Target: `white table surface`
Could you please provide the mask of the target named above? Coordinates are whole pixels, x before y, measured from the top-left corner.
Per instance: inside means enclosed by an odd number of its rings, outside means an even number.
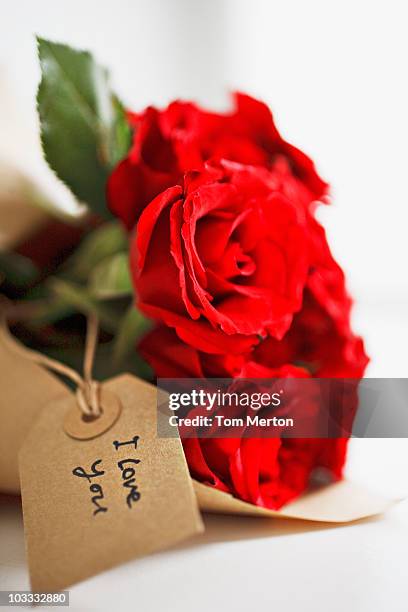
[[[206,533],[172,550],[131,562],[70,588],[70,609],[81,611],[90,609],[105,610],[124,610],[137,609],[145,612],[166,610],[204,612],[213,609],[243,611],[260,605],[281,611],[343,612],[347,610],[363,612],[407,612],[408,549],[408,500],[396,505],[386,516],[337,527],[283,520],[213,516],[205,517]],[[354,479],[363,480],[390,494],[400,496],[407,492],[407,477],[408,457],[406,440],[355,440],[351,449],[349,467],[356,466]],[[25,554],[21,511],[18,499],[2,497],[0,501],[0,590],[17,590],[29,588]],[[393,464],[398,466],[389,478],[386,470]]]
[[[292,521],[216,516],[205,516],[206,534],[172,550],[126,564],[70,588],[70,610],[122,610],[196,612],[206,612],[210,610],[275,610],[281,612],[386,612],[406,612],[408,608],[408,501],[402,501],[384,516],[345,526],[331,526],[307,524]],[[347,477],[393,497],[408,497],[408,444],[406,439],[393,440],[352,440],[347,467]],[[370,355],[376,355],[368,374],[372,376],[406,376],[408,336],[405,318],[375,314],[358,322],[369,333]],[[0,590],[29,589],[20,505],[18,499],[0,497]]]

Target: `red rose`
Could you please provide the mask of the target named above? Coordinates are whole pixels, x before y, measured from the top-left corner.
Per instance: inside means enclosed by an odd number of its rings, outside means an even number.
[[[324,468],[333,479],[341,478],[347,446],[347,439],[315,439],[215,438],[188,438],[182,440],[186,457],[192,477],[208,485],[229,493],[248,502],[272,509],[277,509],[303,492],[307,487],[314,470]],[[254,356],[213,355],[195,350],[181,341],[174,331],[162,326],[149,333],[138,346],[144,358],[150,363],[159,377],[167,378],[200,377],[236,377],[251,378],[298,377],[311,376],[306,369],[287,364],[277,368],[269,368],[249,360]]]
[[[367,361],[362,340],[354,335],[350,327],[351,301],[345,289],[344,274],[331,255],[324,231],[314,217],[315,202],[327,192],[327,185],[318,176],[310,159],[280,137],[267,106],[246,96],[238,95],[234,112],[224,115],[206,112],[192,104],[175,102],[162,112],[150,108],[140,115],[129,115],[129,121],[135,129],[134,142],[128,157],[116,168],[109,180],[108,195],[111,209],[131,229],[136,225],[131,251],[131,267],[140,308],[159,325],[142,340],[139,349],[159,377],[275,377],[279,376],[362,377]],[[341,477],[347,445],[347,439],[213,439],[184,439],[184,448],[192,476],[199,480],[255,504],[275,509],[304,491],[315,468],[326,468],[333,478]]]
[[[344,273],[331,254],[323,228],[313,219],[309,218],[311,264],[303,297],[302,309],[294,316],[292,324],[284,338],[280,342],[270,337],[256,347],[254,354],[254,360],[267,366],[275,368],[287,363],[302,363],[312,375],[322,378],[362,378],[368,362],[362,339],[353,334],[350,323],[350,315],[352,302],[346,290]]]
[[[294,198],[289,199],[273,171],[224,162],[217,167],[208,166],[201,172],[187,175],[183,187],[176,186],[163,192],[145,208],[138,222],[136,236],[131,248],[131,265],[140,307],[145,314],[174,328],[185,342],[206,352],[241,353],[246,351],[266,334],[280,339],[289,327],[294,313],[300,308],[309,262],[308,234],[305,210]]]
[[[302,152],[282,139],[275,125],[269,108],[261,102],[242,94],[235,94],[235,109],[230,114],[218,114],[205,111],[193,104],[175,101],[162,111],[150,107],[140,114],[128,113],[128,119],[134,130],[133,145],[128,155],[113,172],[108,182],[108,199],[111,210],[131,230],[146,205],[165,188],[182,183],[185,171],[200,169],[208,159],[226,159],[245,164],[263,166],[270,169],[280,157],[285,160],[291,172],[303,187],[308,201],[319,199],[326,194],[328,186],[318,175],[312,161]]]
[[[321,378],[361,378],[364,373],[368,360],[362,339],[354,335],[350,329],[339,330],[338,324],[317,301],[308,288],[305,292],[302,309],[294,318],[291,328],[280,342],[270,337],[261,342],[254,352],[254,360],[268,367],[279,367],[287,362],[301,364],[305,367],[315,376]]]
[[[173,329],[161,325],[149,332],[140,342],[138,349],[142,356],[151,366],[158,377],[167,378],[183,378],[222,377],[229,378],[239,376],[246,361],[246,354],[234,354],[222,353],[216,354],[197,350],[181,340]]]
[[[204,439],[190,438],[183,441],[183,446],[192,476],[207,485],[232,494],[245,501],[271,509],[278,509],[307,489],[312,472],[318,468],[326,468],[334,478],[341,478],[347,445],[345,438],[321,440],[309,439],[250,438],[216,438]]]
[[[350,326],[351,301],[346,291],[343,273],[331,255],[323,229],[309,218],[309,239],[313,246],[311,250],[311,262],[301,310],[294,317],[291,327],[281,340],[269,337],[260,342],[255,348],[240,355],[226,353],[219,355],[197,350],[181,341],[174,331],[162,326],[155,329],[142,340],[139,349],[159,377],[245,377],[257,378],[296,376],[339,377],[360,378],[363,374],[368,360],[361,340],[352,333]],[[317,468],[323,468],[335,479],[341,477],[345,459],[348,439],[344,438],[334,439],[198,439],[191,438],[182,440],[191,475],[200,481],[252,503],[275,509],[299,495],[307,488],[311,476]]]

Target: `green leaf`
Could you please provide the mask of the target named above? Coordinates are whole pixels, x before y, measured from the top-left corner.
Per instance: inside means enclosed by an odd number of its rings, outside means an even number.
[[[55,277],[45,277],[42,281],[31,288],[25,293],[24,300],[27,305],[31,305],[32,309],[32,314],[24,324],[38,328],[45,326],[52,325],[76,313],[76,309],[65,300],[58,298],[52,288]]]
[[[112,333],[116,333],[118,326],[118,318],[114,309],[104,304],[99,303],[87,290],[80,286],[57,278],[53,278],[48,280],[50,289],[60,302],[65,304],[86,315],[93,313],[97,315],[102,326],[108,331]]]
[[[67,261],[62,271],[66,276],[75,281],[82,282],[87,282],[91,273],[97,265],[105,259],[128,249],[128,238],[126,233],[120,223],[115,221],[104,224],[93,231],[84,238],[75,252]]]
[[[145,317],[136,307],[134,304],[131,304],[126,314],[122,317],[118,331],[114,341],[112,357],[113,364],[118,367],[123,364],[128,357],[136,354],[136,343],[141,337],[151,327],[151,321]]]
[[[52,325],[70,316],[75,313],[75,309],[64,300],[55,299],[53,300],[46,300],[42,303],[38,305],[33,315],[30,319],[29,324],[37,327],[41,327],[45,325]]]
[[[106,217],[110,216],[106,203],[105,194],[106,181],[111,169],[125,153],[130,141],[129,132],[122,107],[110,89],[107,71],[98,65],[89,52],[74,50],[68,46],[51,42],[38,37],[38,49],[42,75],[37,97],[38,111],[40,116],[42,145],[46,160],[57,175],[71,190],[80,201],[86,203],[95,212]]]
[[[112,102],[115,118],[110,135],[110,165],[113,167],[125,157],[130,149],[132,133],[126,118],[126,113],[122,103],[117,96],[113,95],[112,98]]]
[[[133,290],[129,267],[129,257],[127,252],[121,252],[105,259],[97,265],[91,274],[88,287],[91,294],[100,299],[107,299],[120,297],[132,294]]]
[[[39,269],[33,264],[31,260],[23,256],[13,252],[2,252],[0,255],[0,282],[5,280],[6,281],[17,289],[23,289],[28,287],[36,281],[39,276]]]

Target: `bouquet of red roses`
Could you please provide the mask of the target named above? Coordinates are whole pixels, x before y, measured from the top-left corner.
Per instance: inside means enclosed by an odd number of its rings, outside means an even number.
[[[131,150],[109,177],[107,195],[111,212],[120,217],[130,232],[130,265],[139,309],[157,323],[154,329],[140,341],[139,350],[159,377],[177,377],[362,377],[367,361],[362,341],[350,329],[350,300],[345,287],[344,274],[330,252],[324,230],[315,217],[315,208],[327,195],[327,184],[319,177],[310,158],[281,138],[267,106],[243,94],[236,94],[233,112],[223,115],[202,110],[192,103],[174,102],[161,112],[152,107],[139,114],[129,113],[127,118],[134,131]],[[192,439],[183,442],[192,477],[255,504],[275,509],[305,490],[315,467],[326,467],[336,479],[342,475],[347,439]]]
[[[363,341],[353,333],[350,324],[351,301],[346,289],[343,271],[331,254],[324,229],[316,219],[316,207],[328,203],[328,185],[319,176],[311,159],[281,137],[268,106],[244,94],[235,94],[232,110],[224,114],[207,111],[190,102],[172,102],[164,111],[150,107],[139,113],[127,111],[110,89],[107,75],[87,53],[75,51],[65,46],[39,39],[42,76],[38,97],[43,149],[49,165],[89,210],[79,246],[20,295],[30,299],[52,294],[53,298],[37,317],[37,331],[44,323],[62,333],[64,322],[78,312],[97,311],[105,333],[103,338],[116,368],[121,361],[144,376],[169,377],[283,378],[287,377],[362,378],[367,362]],[[348,439],[241,438],[191,439],[182,440],[192,478],[255,505],[276,509],[305,491],[315,468],[323,468],[335,479],[341,478]]]

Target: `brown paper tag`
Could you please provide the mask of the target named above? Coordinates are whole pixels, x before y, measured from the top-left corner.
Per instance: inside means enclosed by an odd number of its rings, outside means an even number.
[[[325,486],[314,491],[309,492],[292,502],[284,506],[281,510],[275,511],[253,505],[235,498],[231,495],[194,481],[194,487],[199,503],[200,509],[205,512],[265,517],[286,518],[318,522],[341,523],[347,523],[383,513],[396,502],[372,492],[361,486],[345,480]]]
[[[20,453],[20,468],[26,544],[32,589],[36,591],[57,591],[128,560],[166,548],[203,530],[196,499],[179,439],[162,439],[157,437],[156,412],[156,388],[130,375],[126,374],[104,383],[101,390],[116,395],[121,404],[121,413],[111,428],[95,438],[78,440],[71,437],[64,431],[64,418],[73,407],[74,396],[50,403],[32,429]]]
[[[70,391],[59,379],[42,367],[19,355],[8,348],[0,336],[0,491],[19,495],[20,489],[20,484],[18,468],[18,453],[31,427],[46,403],[60,396],[70,397]],[[16,340],[10,338],[8,342],[20,346]]]

